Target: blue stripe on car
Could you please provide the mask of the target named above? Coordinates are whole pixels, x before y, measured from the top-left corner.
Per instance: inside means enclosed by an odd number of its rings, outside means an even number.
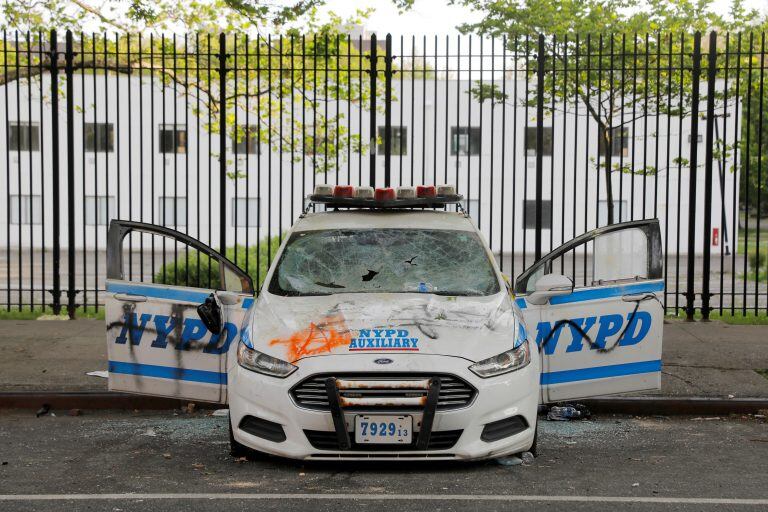
[[[178,368],[174,367],[115,361],[108,361],[108,369],[110,373],[133,375],[148,377],[204,383],[222,385],[227,385],[227,374],[223,372]]]
[[[543,385],[557,384],[605,378],[617,377],[648,373],[660,372],[662,365],[661,360],[644,361],[604,366],[541,373],[540,382]]]

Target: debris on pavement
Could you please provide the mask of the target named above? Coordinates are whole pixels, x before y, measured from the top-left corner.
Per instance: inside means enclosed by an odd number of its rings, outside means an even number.
[[[156,437],[157,435],[156,431],[151,427],[144,432],[140,435],[151,437]]]
[[[591,415],[590,411],[582,404],[566,404],[562,406],[552,406],[547,414],[547,420],[552,421],[567,421],[577,419],[585,419],[590,417]]]
[[[97,370],[99,371],[94,371],[86,372],[86,376],[91,376],[103,378],[108,378],[108,371],[104,370]]]
[[[523,460],[519,457],[515,455],[511,456],[500,457],[495,459],[496,463],[503,466],[515,466],[523,464]]]
[[[169,453],[164,453],[163,456],[165,459],[171,459],[172,457],[173,456]]]
[[[521,454],[521,458],[523,465],[529,465],[533,463],[535,459],[535,457],[531,452],[527,451]]]
[[[211,416],[222,417],[228,417],[229,415],[229,409],[218,409],[214,411],[213,411],[211,415]]]
[[[50,411],[50,405],[48,404],[43,404],[40,409],[36,412],[36,417],[41,417],[39,416],[47,415]]]
[[[193,402],[191,402],[187,404],[186,408],[186,412],[190,414],[196,411],[196,404]]]
[[[68,411],[68,415],[73,417],[82,415],[82,411],[81,409],[73,408]]]

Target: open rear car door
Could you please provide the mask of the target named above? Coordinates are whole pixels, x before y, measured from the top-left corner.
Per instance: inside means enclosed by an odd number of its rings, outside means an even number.
[[[184,234],[165,227],[129,221],[113,220],[109,226],[106,313],[109,379],[109,390],[220,403],[226,403],[227,367],[235,357],[227,359],[231,347],[236,348],[241,323],[253,298],[253,283],[248,275],[220,253]]]
[[[661,381],[661,361],[664,308],[660,299],[663,293],[661,236],[658,221],[654,219],[615,224],[591,231],[561,246],[531,266],[516,279],[514,291],[529,329],[533,331],[542,356],[541,385],[543,402],[561,401],[600,395],[659,389]]]

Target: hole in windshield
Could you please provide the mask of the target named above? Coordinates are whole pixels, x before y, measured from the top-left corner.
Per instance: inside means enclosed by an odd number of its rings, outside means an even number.
[[[269,286],[270,293],[287,296],[327,295],[334,293],[429,293],[443,295],[481,296],[497,293],[500,289],[496,275],[480,238],[471,231],[416,229],[353,229],[312,231],[295,233],[288,242]]]

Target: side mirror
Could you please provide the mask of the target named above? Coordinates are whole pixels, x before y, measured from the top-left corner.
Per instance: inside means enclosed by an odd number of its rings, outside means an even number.
[[[535,291],[526,297],[526,300],[532,304],[539,305],[545,304],[553,297],[557,296],[568,295],[573,292],[573,282],[566,276],[558,274],[547,274],[538,279],[535,285]]]
[[[221,333],[223,327],[222,310],[215,295],[211,294],[205,301],[197,307],[197,312],[201,320],[209,331],[214,334],[217,335]]]

